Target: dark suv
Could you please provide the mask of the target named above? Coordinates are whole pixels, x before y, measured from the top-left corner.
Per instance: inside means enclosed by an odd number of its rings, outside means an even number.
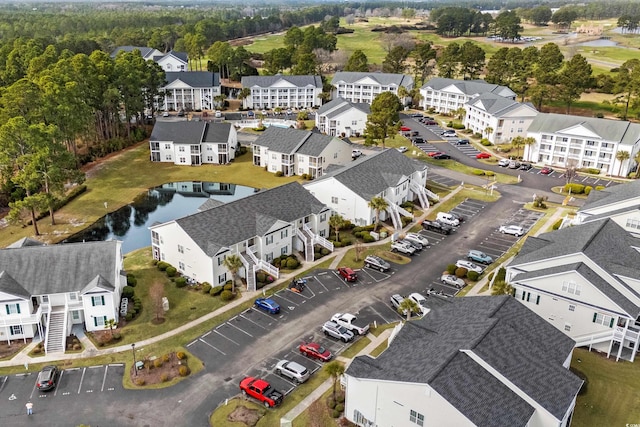
[[[58,368],[55,366],[49,365],[51,366],[46,366],[39,372],[37,380],[36,387],[40,390],[46,391],[55,388],[59,374]]]
[[[345,267],[341,267],[337,269],[340,275],[345,281],[350,282],[355,282],[357,279],[357,275],[351,268]]]
[[[422,223],[423,230],[433,231],[445,235],[449,235],[452,231],[452,227],[442,223],[435,221],[424,220]]]

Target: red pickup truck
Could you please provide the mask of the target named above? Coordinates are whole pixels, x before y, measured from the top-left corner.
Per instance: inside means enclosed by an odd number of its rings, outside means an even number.
[[[243,396],[250,396],[262,402],[264,406],[268,408],[278,406],[282,401],[284,396],[283,393],[272,388],[268,382],[264,380],[252,377],[245,377],[240,383],[240,388]]]

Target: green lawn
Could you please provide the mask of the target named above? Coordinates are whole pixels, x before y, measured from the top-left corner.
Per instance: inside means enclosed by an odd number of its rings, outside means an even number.
[[[361,350],[371,343],[371,340],[365,336],[361,338],[356,342],[352,344],[345,350],[341,354],[342,357],[351,358],[355,357]]]
[[[388,339],[387,339],[370,352],[370,355],[375,358],[376,357],[378,357],[388,346]]]
[[[583,395],[578,396],[572,425],[576,427],[637,425],[640,421],[639,389],[640,379],[640,371],[637,366],[638,360],[634,364],[624,361],[615,362],[615,358],[607,359],[603,356],[595,352],[590,352],[584,349],[575,349],[571,366],[585,374],[588,379],[587,392]]]

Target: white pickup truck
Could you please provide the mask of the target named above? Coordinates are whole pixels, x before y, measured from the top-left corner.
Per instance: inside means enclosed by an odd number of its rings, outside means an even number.
[[[342,326],[343,326],[351,331],[355,334],[364,335],[369,331],[369,324],[365,324],[358,321],[356,316],[348,313],[336,313],[330,320]]]

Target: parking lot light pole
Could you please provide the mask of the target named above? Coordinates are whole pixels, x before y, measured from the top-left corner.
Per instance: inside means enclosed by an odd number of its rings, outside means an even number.
[[[131,345],[132,349],[134,365],[133,364],[134,370],[134,375],[137,376],[137,367],[135,351],[135,343],[132,343]]]

